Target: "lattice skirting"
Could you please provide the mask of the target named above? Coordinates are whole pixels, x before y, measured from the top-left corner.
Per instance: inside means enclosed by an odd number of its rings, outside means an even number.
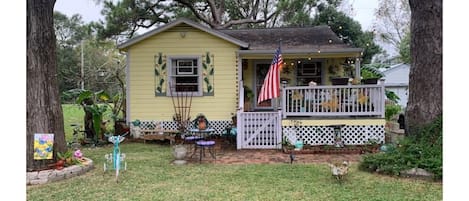
[[[304,144],[313,145],[333,145],[334,143],[335,136],[333,128],[325,126],[299,126],[295,128],[294,126],[283,126],[283,135],[294,135],[297,140],[302,140]],[[369,139],[373,139],[377,140],[381,143],[384,143],[385,135],[384,125],[347,125],[342,128],[341,133],[343,141],[345,145],[362,145],[367,144]]]
[[[156,125],[160,123],[161,123],[162,126],[164,130],[177,130],[178,127],[176,122],[174,121],[161,121],[143,120],[142,122],[141,120],[140,128],[143,130],[150,130],[155,129]],[[232,121],[230,120],[210,120],[209,123],[209,127],[215,130],[214,134],[222,134],[228,126],[230,126]],[[190,124],[189,130],[190,129],[195,128],[193,124]]]

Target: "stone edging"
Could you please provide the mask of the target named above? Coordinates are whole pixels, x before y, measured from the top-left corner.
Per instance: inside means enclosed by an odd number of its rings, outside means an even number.
[[[67,167],[65,167],[61,170],[52,169],[48,170],[39,171],[31,172],[27,172],[27,177],[26,184],[29,185],[45,184],[45,183],[57,181],[81,175],[94,168],[94,165],[92,160],[84,157],[85,161],[81,163],[83,164],[78,165],[74,165]]]

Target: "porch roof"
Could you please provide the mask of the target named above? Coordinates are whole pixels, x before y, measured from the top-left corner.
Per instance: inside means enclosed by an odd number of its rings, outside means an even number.
[[[350,48],[328,49],[323,49],[321,46],[316,49],[288,49],[286,50],[282,49],[282,57],[287,58],[319,57],[323,58],[324,57],[335,57],[340,55],[344,56],[344,55],[352,57],[360,57],[363,50],[362,48]],[[251,56],[256,57],[264,57],[262,56],[271,57],[275,53],[275,49],[270,49],[268,50],[239,50],[239,55],[247,58]]]
[[[295,54],[300,53],[311,53],[320,51],[323,52],[340,52],[345,53],[356,52],[360,53],[364,49],[360,48],[355,48],[350,45],[346,44],[327,26],[323,25],[319,26],[309,27],[271,28],[255,29],[251,28],[249,29],[227,30],[229,29],[221,30],[217,30],[234,38],[236,38],[249,44],[248,51],[243,50],[243,52],[248,53],[248,52],[256,54],[263,53],[272,53],[279,45],[281,42],[282,53],[291,53]]]

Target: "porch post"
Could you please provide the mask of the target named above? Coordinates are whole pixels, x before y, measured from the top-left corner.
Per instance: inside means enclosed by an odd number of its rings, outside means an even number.
[[[282,117],[285,118],[286,118],[286,113],[285,115],[286,109],[286,91],[287,81],[282,81],[282,86],[281,105]]]
[[[237,64],[237,76],[238,100],[238,110],[244,111],[244,87],[243,89],[244,84],[242,78],[242,58],[240,58],[239,50],[236,54]]]
[[[361,69],[360,63],[360,59],[361,58],[357,57],[355,63],[355,79],[357,80],[361,80],[360,67]]]

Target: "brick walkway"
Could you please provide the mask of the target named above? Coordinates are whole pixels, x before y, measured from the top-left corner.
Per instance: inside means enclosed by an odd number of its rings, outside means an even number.
[[[248,150],[237,150],[232,147],[231,148],[222,150],[218,149],[215,150],[216,159],[213,159],[207,151],[206,154],[202,159],[202,163],[227,164],[263,164],[286,163],[290,163],[290,158],[289,154],[285,154],[280,150],[268,150],[264,149]],[[299,154],[295,155],[295,159],[293,163],[321,163],[336,162],[347,160],[350,162],[360,162],[362,155],[358,154]],[[199,163],[199,156],[197,152],[192,158],[187,161],[190,163]]]

